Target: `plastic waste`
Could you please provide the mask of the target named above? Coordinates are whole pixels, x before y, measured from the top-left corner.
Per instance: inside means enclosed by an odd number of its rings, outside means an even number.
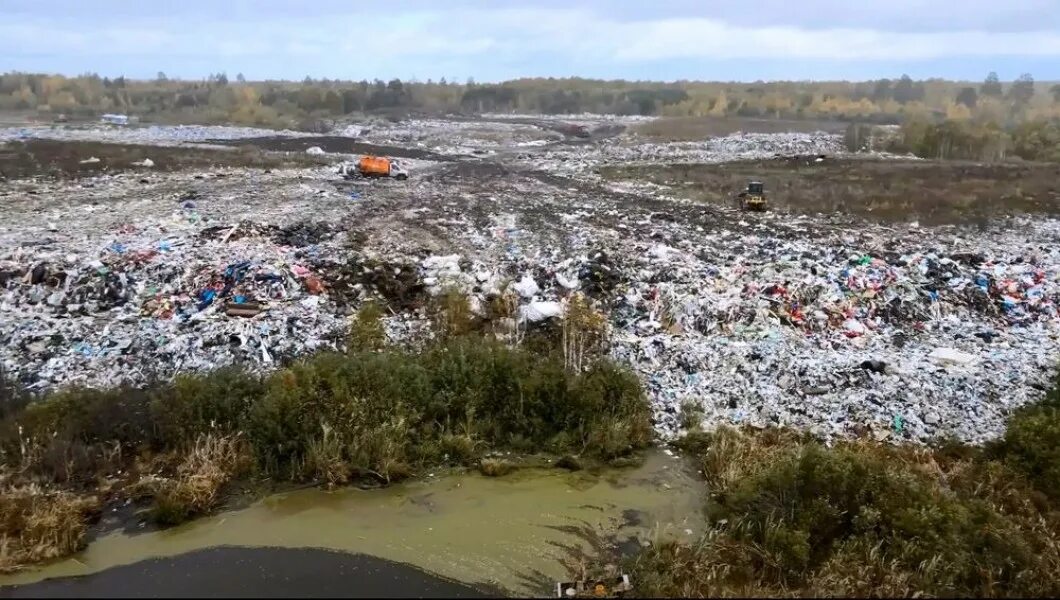
[[[563,313],[563,307],[559,302],[551,301],[534,301],[525,306],[521,307],[520,314],[520,321],[539,322],[551,318],[560,317]]]
[[[928,358],[940,364],[964,366],[976,362],[977,358],[975,355],[952,348],[943,348],[935,348],[928,356]]]
[[[513,289],[523,298],[528,299],[533,297],[540,292],[540,288],[536,281],[528,274],[524,274],[521,280],[512,285]]]

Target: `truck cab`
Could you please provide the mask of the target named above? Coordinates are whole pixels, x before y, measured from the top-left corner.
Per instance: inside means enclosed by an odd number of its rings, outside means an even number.
[[[339,173],[346,179],[376,177],[389,177],[399,180],[404,180],[408,178],[408,172],[402,163],[393,159],[366,155],[354,163],[345,163],[339,167]]]
[[[741,209],[749,211],[764,211],[767,207],[767,201],[763,183],[759,181],[752,181],[748,183],[746,191],[742,192],[738,195],[738,199]]]

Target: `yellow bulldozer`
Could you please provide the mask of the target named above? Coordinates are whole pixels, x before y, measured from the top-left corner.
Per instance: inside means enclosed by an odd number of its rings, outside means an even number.
[[[737,197],[740,209],[748,211],[765,211],[768,205],[763,183],[759,181],[752,181],[748,183],[746,191],[739,193]]]

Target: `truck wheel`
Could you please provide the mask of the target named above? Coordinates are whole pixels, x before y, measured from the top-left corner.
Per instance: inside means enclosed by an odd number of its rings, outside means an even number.
[[[395,179],[402,181],[407,180],[408,176],[407,174],[399,174],[395,176]]]

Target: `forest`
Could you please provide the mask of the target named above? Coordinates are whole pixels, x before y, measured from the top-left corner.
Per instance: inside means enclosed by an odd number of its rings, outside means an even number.
[[[375,114],[395,116],[465,113],[607,114],[647,116],[825,120],[851,123],[848,139],[853,147],[867,144],[872,125],[901,125],[901,135],[888,141],[888,148],[939,158],[1003,159],[1014,155],[1029,159],[1060,160],[1060,83],[1037,83],[1029,73],[1009,83],[990,72],[982,82],[959,82],[940,79],[914,80],[907,76],[860,82],[831,81],[771,82],[655,82],[569,78],[528,78],[495,83],[436,81],[347,81],[307,78],[302,81],[247,81],[242,75],[212,74],[200,81],[170,79],[160,71],[152,81],[102,77],[93,73],[72,77],[14,72],[0,75],[0,111],[35,111],[40,117],[90,118],[105,112],[120,112],[158,123],[225,123],[272,128],[326,129],[329,121]]]

